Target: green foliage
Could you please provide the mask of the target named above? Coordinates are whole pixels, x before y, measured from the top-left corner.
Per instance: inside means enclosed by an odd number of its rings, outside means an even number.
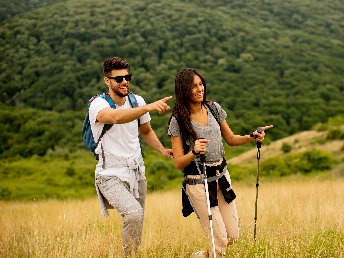
[[[153,190],[160,190],[166,188],[166,185],[168,185],[170,181],[176,179],[174,178],[178,178],[178,171],[174,168],[172,164],[168,163],[164,160],[155,160],[150,164],[149,169],[148,171],[147,169],[147,179],[149,183],[148,186],[148,190],[152,191]]]
[[[327,139],[330,140],[334,140],[338,139],[339,140],[343,140],[344,138],[344,130],[343,130],[340,128],[332,128],[334,129],[330,129],[327,134]]]
[[[25,159],[19,159],[15,161],[1,161],[0,171],[0,175],[2,179],[2,183],[0,186],[0,200],[14,200],[18,199],[25,200],[35,200],[51,198],[61,199],[78,198],[85,198],[95,194],[94,181],[95,160],[82,153],[75,153],[71,155],[71,160],[65,160],[65,159],[47,155],[44,157],[35,156]]]
[[[26,1],[4,0],[0,8],[0,143],[0,156],[2,181],[0,195],[2,199],[86,196],[93,191],[93,179],[86,175],[95,169],[93,155],[82,156],[84,160],[93,164],[86,168],[81,166],[73,154],[84,148],[81,138],[81,127],[87,108],[87,100],[95,94],[107,90],[99,71],[102,60],[109,55],[120,55],[130,62],[133,75],[131,90],[143,96],[148,103],[165,96],[174,94],[174,77],[177,71],[184,67],[196,67],[206,78],[209,98],[217,100],[228,114],[227,120],[232,130],[237,134],[247,134],[260,125],[273,124],[274,128],[268,135],[267,140],[278,139],[309,128],[318,123],[322,130],[330,128],[327,139],[343,139],[343,130],[333,126],[342,124],[344,108],[343,81],[344,73],[342,15],[343,11],[341,1],[276,1],[272,4],[265,1],[188,0],[126,1],[30,0]],[[265,173],[270,176],[282,176],[298,172],[305,173],[329,168],[332,164],[331,158],[325,153],[312,152],[307,154],[288,155],[288,160],[284,158],[267,161]],[[146,151],[148,190],[165,189],[181,182],[182,173],[174,168],[173,162],[157,159],[155,154]],[[166,136],[169,113],[161,115],[152,112],[152,126],[165,146],[170,146],[170,139]],[[232,178],[243,180],[255,173],[254,167],[232,167]],[[226,148],[226,159],[253,147],[246,145],[238,148]],[[75,189],[70,185],[73,180],[77,182]]]
[[[290,160],[290,162],[287,161],[288,165],[293,169],[300,172],[307,173],[311,172],[312,171],[321,171],[325,170],[330,169],[333,164],[333,160],[332,155],[326,152],[318,150],[310,150],[304,152],[300,154],[293,155]]]
[[[273,140],[303,130],[307,130],[317,122],[325,122],[327,118],[343,113],[343,54],[342,3],[337,0],[330,3],[323,1],[276,1],[272,4],[264,1],[239,1],[209,0],[201,1],[163,0],[144,2],[137,0],[129,1],[84,1],[72,0],[68,1],[46,0],[15,1],[5,0],[1,10],[0,43],[1,52],[0,57],[0,90],[1,102],[14,107],[30,107],[54,111],[85,110],[85,103],[92,95],[107,90],[99,71],[102,60],[109,55],[121,55],[130,62],[133,74],[132,89],[142,95],[149,102],[173,93],[174,74],[183,67],[195,67],[203,73],[208,83],[208,96],[218,101],[229,114],[228,121],[237,133],[245,134],[262,124],[274,124],[275,128],[270,134]],[[164,115],[159,122],[159,138],[166,134],[168,115]],[[31,152],[45,152],[37,146],[31,146]],[[117,13],[127,14],[122,16]]]
[[[3,107],[0,111],[0,137],[1,141],[0,152],[0,158],[8,158],[17,156],[26,157],[30,157],[34,155],[44,156],[49,149],[53,150],[60,147],[70,151],[82,148],[81,128],[84,114],[77,112],[69,112],[59,113],[51,111],[43,111],[35,109],[29,109],[9,108]]]
[[[284,142],[281,147],[281,150],[285,153],[287,153],[291,151],[292,150],[292,146],[289,144]]]
[[[146,169],[146,175],[148,186],[148,191],[152,191],[170,189],[174,187],[180,186],[183,179],[183,175],[181,171],[175,168],[173,160],[169,160],[163,157],[155,151],[147,148],[144,152],[144,157]]]
[[[270,158],[270,159],[262,163],[262,169],[261,167],[262,174],[261,172],[262,176],[276,177],[288,175],[292,173],[292,170],[288,169],[286,161],[283,158],[279,157],[273,157],[275,158]]]
[[[6,19],[8,19],[12,17],[21,13],[27,12],[43,6],[45,6],[51,3],[56,2],[56,0],[28,0],[24,1],[18,0],[2,0],[0,8],[0,22]]]
[[[329,153],[324,151],[316,150],[308,150],[303,152],[295,154],[289,154],[282,157],[274,157],[262,162],[262,176],[285,176],[299,173],[304,174],[308,174],[315,171],[323,171],[328,170],[334,165],[334,161],[333,156]]]
[[[318,123],[312,127],[314,128],[312,129],[319,131],[324,131],[330,129],[341,130],[341,128],[344,124],[344,116],[341,114],[338,115],[333,117],[330,117],[327,122],[323,123]]]
[[[250,182],[254,182],[254,177],[257,169],[251,166],[238,166],[229,164],[227,166],[229,169],[230,176],[232,181],[234,184],[235,186],[235,182],[242,181],[246,182],[250,180],[251,179],[252,181]]]

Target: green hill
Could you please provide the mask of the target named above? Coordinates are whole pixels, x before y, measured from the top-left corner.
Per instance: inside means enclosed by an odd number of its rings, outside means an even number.
[[[35,155],[29,158],[13,158],[0,160],[0,174],[1,178],[0,191],[0,200],[27,200],[53,198],[61,199],[78,198],[84,198],[95,195],[94,180],[94,170],[96,162],[92,155],[85,151],[76,151],[69,153],[62,149],[58,149],[48,152],[44,157]],[[316,130],[303,132],[269,143],[269,135],[261,148],[260,175],[262,181],[284,179],[289,180],[294,177],[304,180],[319,177],[323,179],[335,178],[344,176],[344,117],[337,117],[324,124],[318,125]],[[173,160],[168,160],[149,149],[144,149],[145,157],[146,173],[149,191],[172,189],[179,189],[183,179],[182,172],[174,167]],[[255,185],[257,167],[256,160],[256,148],[253,143],[238,147],[225,147],[227,161],[228,159],[231,177],[236,183]]]
[[[317,122],[326,122],[327,118],[343,113],[344,35],[344,8],[341,1],[290,0],[262,1],[216,1],[212,0],[198,1],[165,0],[155,1],[91,1],[69,0],[58,1],[32,0],[26,4],[4,5],[14,15],[2,19],[0,29],[0,90],[1,102],[12,107],[27,107],[62,112],[70,110],[85,111],[87,100],[94,94],[105,90],[99,70],[102,60],[109,55],[118,55],[126,58],[131,63],[133,75],[132,90],[144,96],[148,102],[173,93],[174,74],[185,66],[198,68],[207,79],[210,97],[220,102],[229,114],[229,121],[237,133],[247,133],[260,124],[267,123],[276,125],[272,133],[274,140],[296,132],[308,129]],[[166,118],[155,127],[166,126]],[[1,10],[1,14],[4,18],[7,10]]]
[[[261,175],[267,177],[274,179],[277,177],[286,177],[292,175],[305,175],[318,176],[320,172],[324,171],[327,173],[320,173],[323,178],[340,177],[344,177],[344,122],[343,117],[337,117],[329,120],[328,124],[319,124],[314,127],[313,130],[305,131],[277,140],[269,144],[264,143],[260,151],[260,163]],[[254,148],[234,156],[228,156],[229,162],[234,168],[232,175],[238,179],[243,179],[256,174],[257,164],[257,149]]]
[[[273,1],[177,0],[125,1],[55,0],[4,0],[0,9],[0,172],[3,179],[0,188],[1,199],[34,198],[39,191],[39,198],[53,197],[60,198],[87,196],[93,192],[93,169],[95,162],[86,152],[81,141],[81,127],[87,107],[87,100],[95,94],[106,90],[100,72],[101,61],[109,55],[120,55],[130,62],[133,75],[131,90],[141,95],[149,102],[174,93],[174,77],[177,71],[184,67],[195,67],[206,77],[209,98],[217,100],[228,113],[228,123],[236,134],[247,134],[259,125],[274,124],[264,146],[310,129],[318,123],[325,123],[335,117],[344,113],[344,7],[341,0],[326,1],[280,0]],[[265,164],[265,170],[276,176],[286,176],[295,171],[310,173],[318,169],[342,171],[340,155],[315,152],[308,149],[295,156],[286,156],[295,163],[276,158]],[[151,191],[176,185],[180,179],[180,173],[175,171],[171,162],[156,158],[155,153],[145,149]],[[167,123],[170,113],[160,116],[152,113],[152,125],[162,142],[168,146],[170,141],[166,135]],[[247,167],[233,165],[233,176],[236,180],[245,179],[245,175],[254,175],[254,164]],[[227,150],[228,157],[232,157],[253,147],[253,145]],[[326,165],[320,168],[312,165],[314,160]],[[294,144],[284,145],[284,151],[293,148]],[[294,163],[303,164],[307,168],[297,167]],[[341,129],[332,135],[341,135]]]

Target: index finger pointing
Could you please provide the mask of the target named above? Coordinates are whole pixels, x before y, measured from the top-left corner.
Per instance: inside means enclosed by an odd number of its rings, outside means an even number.
[[[273,128],[273,125],[267,125],[269,126],[264,126],[263,129],[263,131]]]
[[[167,102],[167,101],[172,99],[172,96],[167,96],[169,97],[163,97],[165,98],[161,99],[163,102]]]

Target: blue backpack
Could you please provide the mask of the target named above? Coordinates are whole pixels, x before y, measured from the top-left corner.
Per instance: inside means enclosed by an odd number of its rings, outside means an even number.
[[[98,161],[98,156],[99,155],[95,154],[95,150],[97,147],[100,141],[104,135],[113,125],[114,124],[104,124],[103,129],[96,143],[91,129],[91,126],[89,118],[89,112],[87,112],[87,113],[84,120],[82,128],[82,136],[84,144],[94,155]],[[88,102],[88,108],[89,108],[92,101],[98,97],[100,97],[106,100],[112,108],[116,109],[116,106],[109,94],[101,93],[103,94],[93,96]],[[138,107],[138,103],[135,96],[132,92],[129,92],[128,97],[131,106],[134,107]],[[138,118],[138,125],[140,124]]]

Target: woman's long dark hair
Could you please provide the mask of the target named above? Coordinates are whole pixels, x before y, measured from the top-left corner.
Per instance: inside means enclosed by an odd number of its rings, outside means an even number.
[[[194,85],[194,75],[199,76],[204,86],[204,95],[203,100],[201,104],[204,105],[206,101],[206,84],[205,80],[200,73],[198,73],[195,69],[191,68],[184,68],[177,73],[175,79],[175,102],[174,106],[172,110],[172,115],[177,119],[179,126],[184,145],[187,140],[194,141],[198,138],[197,135],[192,126],[191,121],[190,99],[191,91]]]

